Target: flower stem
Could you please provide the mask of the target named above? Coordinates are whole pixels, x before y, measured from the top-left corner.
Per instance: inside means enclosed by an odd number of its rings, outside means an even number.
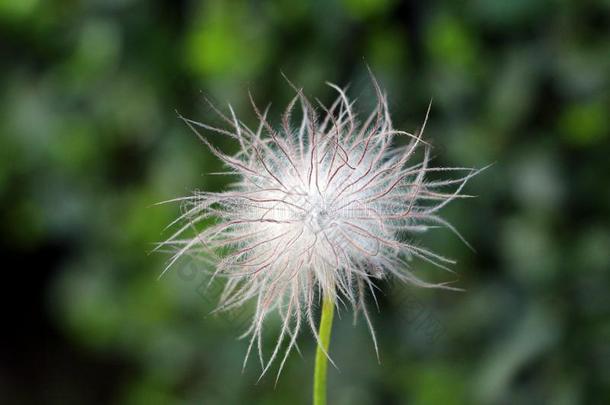
[[[326,405],[327,368],[328,362],[327,355],[330,341],[332,326],[334,311],[334,304],[331,298],[323,298],[322,312],[318,332],[320,341],[316,352],[314,376],[313,397],[313,405]]]

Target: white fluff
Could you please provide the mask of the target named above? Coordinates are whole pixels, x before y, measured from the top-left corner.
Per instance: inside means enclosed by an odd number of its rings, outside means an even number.
[[[184,202],[185,211],[177,221],[184,225],[161,246],[170,246],[175,253],[167,268],[185,254],[214,257],[215,269],[213,277],[226,276],[226,284],[218,310],[230,310],[252,300],[256,302],[256,314],[244,336],[250,336],[250,344],[243,366],[256,343],[264,375],[285,345],[280,366],[281,370],[303,324],[308,324],[317,340],[314,310],[323,294],[338,303],[349,303],[356,313],[362,311],[377,346],[365,303],[365,291],[373,291],[373,280],[391,276],[424,287],[449,287],[424,282],[410,273],[408,262],[413,256],[444,268],[452,261],[415,244],[412,240],[413,235],[432,227],[445,226],[457,234],[453,227],[437,215],[440,209],[455,198],[464,197],[460,192],[467,181],[479,171],[466,168],[429,168],[429,146],[421,138],[428,117],[416,135],[393,129],[385,96],[372,77],[378,100],[375,110],[360,122],[353,110],[353,104],[339,87],[329,84],[338,94],[337,100],[328,108],[319,103],[314,107],[301,91],[295,88],[296,94],[283,115],[281,128],[272,128],[266,118],[267,111],[261,112],[252,101],[260,125],[254,131],[237,119],[232,109],[225,114],[211,106],[227,123],[228,129],[216,128],[181,117],[210,149],[228,168],[227,175],[237,175],[239,179],[228,191],[219,193],[203,192],[175,200]],[[267,314],[278,310],[283,325],[274,350],[266,362],[263,358],[261,332]],[[213,146],[198,130],[212,131],[235,139],[242,146],[236,155],[228,156]],[[463,171],[461,177],[427,182],[426,175],[434,171]],[[300,118],[298,126],[293,125],[292,112],[299,105]],[[198,232],[193,225],[212,220],[213,224]],[[402,146],[392,145],[398,136],[409,140]],[[418,149],[424,149],[419,162],[412,162]]]

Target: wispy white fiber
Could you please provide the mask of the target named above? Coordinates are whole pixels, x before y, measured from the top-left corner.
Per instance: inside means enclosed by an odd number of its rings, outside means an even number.
[[[308,326],[317,340],[315,311],[322,296],[330,297],[339,305],[350,305],[356,313],[362,312],[377,347],[365,300],[367,294],[374,293],[375,281],[389,276],[423,287],[450,287],[446,284],[430,284],[416,277],[410,270],[414,257],[446,269],[455,262],[414,242],[418,233],[441,226],[459,235],[451,225],[439,216],[439,211],[454,199],[468,197],[462,193],[463,185],[479,171],[468,168],[430,167],[430,146],[421,138],[429,115],[424,118],[422,128],[413,134],[392,127],[385,94],[371,75],[377,101],[373,111],[361,118],[354,108],[354,103],[339,86],[328,84],[338,95],[336,101],[328,107],[317,101],[314,105],[299,88],[285,111],[279,127],[273,127],[267,118],[267,110],[260,110],[250,96],[258,121],[256,128],[250,128],[238,119],[231,107],[225,113],[210,104],[226,125],[221,129],[179,116],[226,167],[225,175],[237,176],[237,180],[225,192],[198,192],[193,195],[173,200],[183,202],[184,212],[174,223],[180,226],[171,237],[159,245],[175,252],[167,268],[181,257],[187,255],[213,257],[215,266],[212,277],[222,277],[226,279],[218,310],[230,310],[250,302],[256,302],[255,314],[244,336],[250,339],[244,367],[252,351],[258,352],[264,375],[275,360],[279,360],[281,370],[302,328]],[[269,314],[274,311],[281,316],[282,327],[274,350],[265,359],[262,348],[262,329]],[[213,145],[205,132],[231,137],[241,147],[235,155],[228,155]],[[440,172],[435,181],[427,179],[432,172]],[[405,138],[408,142],[396,142],[397,138]]]

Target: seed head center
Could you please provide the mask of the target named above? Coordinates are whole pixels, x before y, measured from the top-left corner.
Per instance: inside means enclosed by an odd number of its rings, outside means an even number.
[[[327,208],[324,203],[319,203],[317,202],[312,204],[304,219],[305,224],[315,235],[322,231],[328,228],[331,222],[331,216]]]

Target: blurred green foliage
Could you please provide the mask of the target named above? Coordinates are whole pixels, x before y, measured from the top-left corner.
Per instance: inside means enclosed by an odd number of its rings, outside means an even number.
[[[24,310],[24,339],[16,338],[20,368],[2,374],[9,381],[0,387],[8,403],[241,404],[309,403],[314,341],[304,333],[300,343],[303,358],[293,354],[275,389],[272,375],[256,383],[260,370],[255,360],[241,373],[247,342],[235,339],[243,330],[238,314],[207,316],[214,307],[214,291],[203,292],[204,277],[184,263],[157,281],[168,256],[150,253],[154,243],[169,235],[163,228],[180,213],[177,205],[152,205],[200,189],[221,190],[227,180],[206,174],[220,169],[220,165],[177,118],[174,110],[200,121],[218,122],[201,97],[200,90],[223,106],[228,100],[246,121],[255,122],[246,97],[250,88],[260,104],[272,102],[275,117],[292,93],[281,73],[326,102],[333,94],[324,81],[347,85],[364,108],[373,102],[365,64],[369,64],[388,92],[395,126],[409,131],[419,128],[430,100],[434,100],[427,132],[438,164],[468,166],[495,164],[467,187],[478,198],[449,206],[446,215],[478,251],[474,253],[447,231],[426,234],[423,242],[459,261],[453,276],[419,262],[417,273],[430,280],[457,280],[467,292],[423,291],[389,283],[381,284],[380,312],[373,314],[382,354],[378,365],[364,323],[353,327],[348,313],[341,313],[330,348],[341,371],[330,371],[331,404],[570,404],[610,402],[610,186],[610,119],[610,2],[602,1],[539,0],[531,1],[402,2],[397,0],[146,2],[142,0],[82,1],[3,0],[0,4],[0,66],[0,184],[2,251],[9,257],[27,256],[31,269],[13,269],[26,289],[10,306],[30,299],[46,326],[33,330]],[[236,145],[216,137],[213,141],[230,152]],[[278,326],[269,326],[267,341],[272,344]]]

